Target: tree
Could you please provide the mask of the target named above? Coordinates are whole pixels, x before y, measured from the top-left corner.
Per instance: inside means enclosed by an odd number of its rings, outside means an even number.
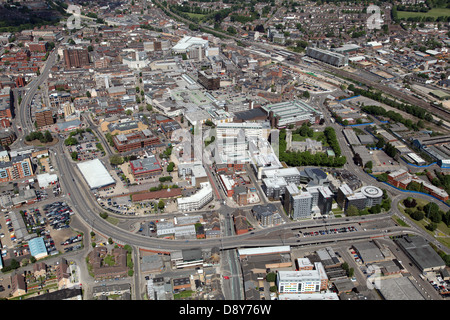
[[[353,205],[351,205],[347,208],[346,215],[349,216],[355,216],[359,215],[359,211],[357,207]]]
[[[47,142],[51,142],[53,141],[53,137],[51,133],[49,132],[51,131],[46,130],[44,134],[44,141]]]
[[[266,277],[266,281],[269,282],[275,282],[276,280],[277,275],[276,274],[275,272],[271,272],[267,274]]]
[[[411,211],[411,215],[410,213],[411,218],[417,221],[421,221],[424,217],[424,213],[421,211],[416,210],[412,212]]]
[[[76,161],[78,158],[78,153],[76,151],[72,151],[74,152],[71,152],[71,156],[72,160]]]
[[[78,140],[77,139],[73,137],[68,137],[70,138],[67,138],[64,142],[66,146],[70,146],[78,144]]]
[[[173,172],[175,164],[172,162],[171,161],[167,167],[167,172]]]
[[[110,161],[111,165],[120,165],[124,163],[124,159],[121,156],[117,155],[113,155],[110,157]]]
[[[162,200],[161,199],[158,203],[158,208],[161,210],[163,210],[165,206],[165,202]]]

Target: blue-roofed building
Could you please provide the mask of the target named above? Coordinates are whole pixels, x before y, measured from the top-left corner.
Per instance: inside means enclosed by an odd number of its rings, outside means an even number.
[[[82,123],[79,119],[75,119],[73,120],[72,120],[60,123],[57,123],[57,127],[60,132],[75,130],[79,128],[81,128]]]
[[[46,257],[48,254],[43,237],[38,237],[30,240],[28,243],[31,255],[35,257],[37,260]]]

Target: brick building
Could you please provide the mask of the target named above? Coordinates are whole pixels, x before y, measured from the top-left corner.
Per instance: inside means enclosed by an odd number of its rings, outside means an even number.
[[[151,147],[157,145],[161,143],[158,137],[152,134],[150,130],[146,129],[141,131],[124,134],[120,134],[113,137],[113,142],[116,149],[120,152],[126,152],[135,150],[143,148]]]
[[[33,168],[30,158],[25,155],[20,156],[12,157],[10,161],[6,162],[0,163],[0,182],[6,182],[15,180],[20,179],[29,178],[34,175]]]
[[[49,109],[43,109],[45,110],[37,111],[35,114],[36,127],[39,128],[44,127],[48,125],[52,125],[54,122],[52,111]]]
[[[71,68],[80,68],[89,65],[90,62],[89,57],[88,50],[86,49],[65,49],[63,52],[65,64],[66,68],[70,69]]]

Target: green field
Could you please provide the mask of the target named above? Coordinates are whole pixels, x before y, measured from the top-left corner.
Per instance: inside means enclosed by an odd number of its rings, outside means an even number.
[[[406,19],[412,17],[431,17],[436,18],[440,16],[450,16],[450,9],[448,8],[434,8],[426,12],[415,12],[401,11],[397,11],[397,15],[399,19]]]

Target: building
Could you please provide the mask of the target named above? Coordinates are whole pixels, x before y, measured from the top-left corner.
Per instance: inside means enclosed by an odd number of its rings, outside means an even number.
[[[275,205],[268,203],[270,204],[264,205],[257,205],[253,206],[252,211],[253,216],[254,216],[259,223],[263,226],[270,226],[279,224],[283,221]]]
[[[371,207],[381,204],[383,199],[383,192],[380,188],[373,186],[363,186],[359,192],[353,191],[347,184],[343,184],[338,188],[337,197],[337,202],[342,209],[346,211],[348,207],[353,205],[359,210],[363,210],[364,208]]]
[[[213,193],[211,185],[208,181],[200,184],[201,189],[196,193],[188,197],[180,198],[177,199],[178,209],[181,211],[186,211],[199,210],[212,200],[213,200]]]
[[[321,111],[315,109],[311,106],[304,102],[300,100],[295,100],[293,101],[281,102],[273,104],[269,104],[261,107],[268,115],[272,127],[284,128],[291,124],[298,126],[306,122],[311,124],[318,123],[324,117]]]
[[[366,207],[372,207],[378,205],[382,203],[383,196],[383,192],[380,188],[373,186],[365,186],[361,188],[361,193],[365,196],[366,200]]]
[[[208,90],[218,90],[220,87],[220,77],[212,74],[205,71],[198,71],[198,82]]]
[[[11,290],[13,297],[21,296],[22,295],[26,294],[27,290],[27,288],[25,278],[22,274],[15,274],[15,275],[11,277]]]
[[[21,179],[29,178],[34,175],[32,162],[30,158],[26,155],[12,156],[10,161],[0,163],[0,182],[6,182]]]
[[[5,88],[0,89],[0,119],[6,119],[11,120],[12,118],[13,96],[13,92],[9,87],[5,87]]]
[[[7,146],[11,144],[16,140],[16,136],[14,131],[9,129],[2,129],[4,130],[0,130],[0,145],[4,147],[5,146]]]
[[[130,165],[131,171],[135,179],[140,179],[144,178],[153,177],[161,174],[163,170],[160,164],[155,155],[151,155],[146,158],[130,161]]]
[[[66,288],[71,286],[70,278],[71,274],[69,269],[69,265],[66,259],[62,258],[60,258],[56,266],[55,271],[58,282],[58,288]]]
[[[448,193],[443,189],[435,186],[427,181],[421,179],[416,176],[411,174],[403,169],[401,169],[390,173],[387,177],[387,182],[392,185],[398,188],[407,189],[408,185],[413,182],[419,184],[422,191],[427,192],[431,195],[442,201],[448,201],[449,197]]]
[[[98,158],[93,160],[85,161],[77,164],[78,168],[82,174],[89,186],[91,190],[106,189],[114,186],[116,183],[114,179],[103,164]]]
[[[44,238],[42,237],[37,237],[28,241],[28,243],[30,250],[30,254],[38,260],[47,256],[48,256],[48,254],[45,243],[44,242]]]
[[[403,237],[395,239],[396,244],[400,247],[417,267],[421,272],[425,272],[438,271],[445,268],[445,263],[443,260],[429,244],[426,240],[421,237],[417,236],[403,236]]]
[[[286,188],[286,192],[284,196],[284,204],[283,204],[287,214],[292,218],[295,219],[311,218],[311,213],[313,196],[308,192],[302,192],[295,184],[291,183]]]
[[[28,44],[28,49],[32,52],[39,52],[43,53],[47,52],[48,44],[48,42],[32,42]]]
[[[104,279],[120,277],[126,277],[128,273],[127,260],[127,250],[120,248],[113,248],[108,255],[108,251],[106,247],[95,247],[88,255],[88,259],[89,263],[92,267],[92,272],[95,279]],[[109,255],[113,259],[114,265],[110,266],[103,260]]]
[[[160,139],[156,136],[150,131],[150,130],[146,129],[144,130],[130,133],[126,134],[120,134],[113,137],[113,142],[115,147],[120,153],[125,152],[151,147],[158,145],[161,143]]]
[[[294,294],[305,293],[313,293],[323,291],[327,289],[328,283],[328,279],[324,268],[321,263],[314,263],[315,270],[284,271],[277,271],[277,285],[279,294],[288,293]]]
[[[349,65],[348,64],[348,56],[339,53],[321,49],[313,47],[307,47],[306,50],[306,54],[307,56],[332,65],[337,67],[341,67]]]
[[[54,124],[54,120],[52,112],[50,109],[43,109],[45,110],[40,110],[36,112],[35,113],[35,123],[37,128],[39,128]]]
[[[326,215],[331,212],[333,197],[334,196],[331,190],[327,187],[320,187],[318,188],[319,192],[318,206],[322,215]]]
[[[173,50],[174,54],[179,54],[188,53],[192,46],[193,47],[200,46],[205,49],[209,48],[208,47],[208,40],[207,40],[197,37],[186,36],[180,40],[176,45],[172,47],[172,52]]]
[[[83,49],[79,48],[81,49],[64,49],[63,54],[66,68],[68,69],[75,68],[81,68],[85,66],[88,66],[90,62],[89,59],[89,54],[87,49]]]

